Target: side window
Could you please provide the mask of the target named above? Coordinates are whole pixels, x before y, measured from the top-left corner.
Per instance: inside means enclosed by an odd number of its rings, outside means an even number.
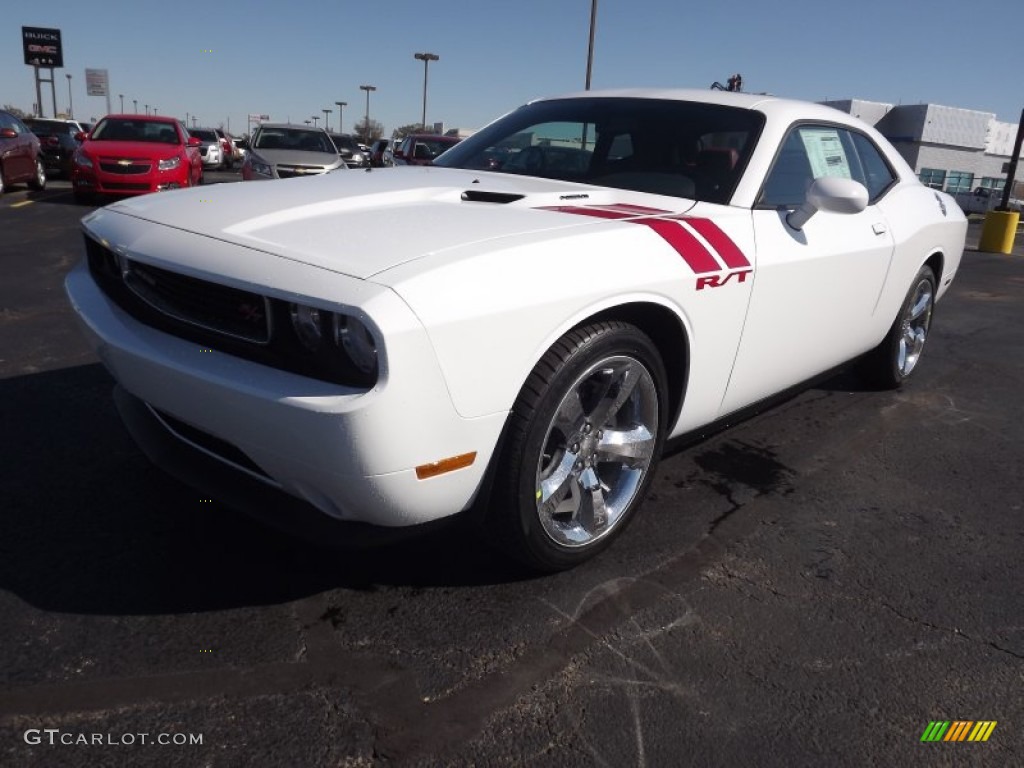
[[[784,142],[772,168],[765,182],[759,202],[761,206],[776,207],[796,207],[803,203],[807,191],[815,177],[812,171],[806,148],[801,140],[799,128],[791,131]]]
[[[896,177],[878,149],[870,139],[860,133],[852,133],[853,142],[860,159],[864,174],[864,181],[869,193],[869,199],[872,203],[886,191],[895,182]]]
[[[834,126],[804,125],[792,129],[783,144],[775,163],[765,182],[759,204],[768,207],[797,207],[805,201],[807,191],[814,180],[825,177],[848,178],[864,184],[868,191],[870,202],[875,200],[894,182],[895,177],[879,151],[868,138],[858,133]]]

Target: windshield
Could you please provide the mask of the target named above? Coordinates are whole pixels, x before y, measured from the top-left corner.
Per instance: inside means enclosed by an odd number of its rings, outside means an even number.
[[[100,120],[90,137],[91,140],[104,141],[126,141],[177,144],[181,143],[174,123],[170,122],[140,120],[117,118]]]
[[[253,149],[278,150],[293,150],[331,153],[338,154],[326,133],[311,130],[280,128],[267,128],[260,130],[254,138]]]
[[[189,132],[191,136],[198,138],[203,142],[212,143],[218,141],[218,138],[213,130],[203,129],[191,129]]]
[[[447,151],[433,163],[438,166],[537,176],[727,204],[765,121],[763,115],[754,111],[727,106],[663,99],[593,97],[535,102],[514,111]]]

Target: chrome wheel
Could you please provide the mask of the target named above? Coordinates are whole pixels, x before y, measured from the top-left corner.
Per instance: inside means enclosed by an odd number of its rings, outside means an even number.
[[[651,374],[642,362],[630,356],[616,355],[599,360],[588,367],[572,384],[562,398],[546,431],[536,470],[536,511],[543,530],[556,544],[567,547],[585,546],[609,534],[623,518],[638,492],[655,456],[659,419],[658,392]]]
[[[919,361],[925,343],[931,320],[934,302],[934,293],[931,280],[921,279],[914,290],[913,295],[901,320],[901,333],[898,344],[896,366],[901,377],[908,377]]]

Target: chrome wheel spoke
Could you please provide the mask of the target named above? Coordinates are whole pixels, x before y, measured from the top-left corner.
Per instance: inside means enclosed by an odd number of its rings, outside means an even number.
[[[645,425],[641,424],[627,430],[604,430],[603,434],[597,447],[597,455],[601,461],[619,462],[633,469],[648,463],[653,455],[655,443],[655,437]]]
[[[540,482],[538,501],[541,514],[549,518],[553,515],[562,512],[566,497],[571,495],[576,478],[573,471],[576,461],[576,455],[566,452],[558,466],[551,475]]]
[[[607,527],[608,521],[608,512],[605,502],[604,491],[597,473],[593,467],[587,467],[580,476],[580,484],[582,488],[581,501],[578,517],[579,521],[586,531],[592,535],[597,535]]]
[[[579,391],[575,389],[566,396],[560,405],[553,422],[552,426],[560,430],[567,438],[580,429],[585,419],[585,414]]]
[[[611,421],[631,396],[640,380],[641,374],[646,372],[634,361],[628,361],[620,365],[606,369],[603,373],[606,378],[600,398],[590,415],[590,421],[596,428]]]
[[[909,312],[909,320],[912,321],[917,319],[927,311],[930,309],[932,298],[931,293],[926,290],[918,299]]]

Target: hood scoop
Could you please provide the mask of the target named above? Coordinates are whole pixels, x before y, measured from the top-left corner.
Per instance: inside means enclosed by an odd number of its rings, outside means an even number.
[[[461,193],[461,200],[469,202],[480,202],[498,204],[509,204],[522,199],[526,196],[521,194],[497,192],[493,192],[478,190],[468,190]]]

